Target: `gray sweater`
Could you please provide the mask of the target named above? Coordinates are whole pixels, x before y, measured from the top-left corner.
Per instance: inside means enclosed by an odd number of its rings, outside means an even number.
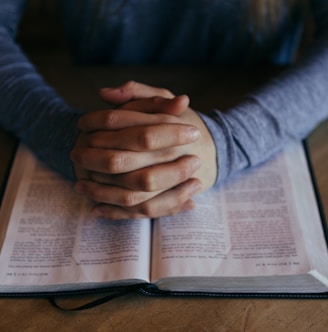
[[[254,25],[246,18],[247,0],[218,1],[190,0],[129,0],[125,1],[119,0],[96,2],[91,0],[62,0],[61,10],[73,57],[77,63],[88,64],[233,64],[254,63],[291,64],[299,47],[304,26],[303,11],[282,11],[280,19],[273,32],[254,31]],[[315,23],[315,38],[292,68],[224,114],[213,105],[213,112],[208,116],[201,115],[214,138],[217,150],[219,173],[217,184],[238,171],[265,161],[282,148],[290,140],[300,140],[307,136],[318,124],[328,116],[328,5],[326,0],[310,0]],[[15,41],[20,20],[28,0],[0,0],[0,126],[11,131],[49,165],[70,179],[75,179],[69,155],[78,134],[77,123],[81,111],[73,109],[62,100],[51,87],[45,83]],[[102,3],[97,9],[94,3]]]

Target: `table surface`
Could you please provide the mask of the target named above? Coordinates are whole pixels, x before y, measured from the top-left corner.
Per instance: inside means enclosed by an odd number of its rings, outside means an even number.
[[[75,313],[58,310],[51,306],[46,299],[9,299],[5,298],[0,300],[0,327],[1,331],[129,331],[326,331],[328,326],[328,300],[289,300],[267,299],[223,299],[201,298],[152,298],[137,294],[129,294],[89,310]],[[42,60],[39,69],[50,84],[54,85],[59,93],[73,106],[88,109],[98,109],[106,107],[97,96],[97,91],[100,87],[116,85],[130,79],[138,80],[149,84],[168,87],[176,94],[187,93],[191,98],[191,106],[195,109],[206,112],[212,108],[226,109],[239,101],[243,95],[259,86],[277,72],[270,68],[229,69],[198,67],[191,68],[163,67],[147,67],[79,68],[71,66],[64,61],[55,66],[42,65]],[[326,121],[313,132],[308,139],[314,171],[325,215],[328,213],[328,122]],[[15,141],[11,135],[0,130],[0,180],[3,188],[15,145]],[[64,305],[69,306],[82,304],[85,298],[64,299]]]

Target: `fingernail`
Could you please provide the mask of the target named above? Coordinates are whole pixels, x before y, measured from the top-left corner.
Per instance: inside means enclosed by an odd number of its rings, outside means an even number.
[[[197,181],[193,182],[193,183],[191,187],[191,194],[193,195],[201,191],[202,188],[201,183],[200,181]]]
[[[192,165],[192,170],[193,172],[197,171],[200,167],[201,166],[201,162],[200,162],[199,158],[195,158],[197,157],[193,158]]]
[[[190,138],[190,139],[195,140],[199,139],[200,135],[200,132],[198,128],[191,126],[188,129],[188,134]]]

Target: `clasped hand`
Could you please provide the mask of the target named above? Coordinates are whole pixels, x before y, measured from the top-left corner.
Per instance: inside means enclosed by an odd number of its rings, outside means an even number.
[[[149,217],[153,218],[176,213],[194,208],[193,196],[213,185],[217,173],[215,148],[212,138],[202,120],[189,106],[189,98],[185,95],[176,97],[168,90],[149,86],[131,81],[117,88],[102,89],[100,95],[106,101],[117,107],[115,108],[87,113],[80,118],[79,125],[81,133],[71,154],[78,180],[75,186],[76,191],[87,196],[96,203],[93,210],[94,216],[118,219]]]

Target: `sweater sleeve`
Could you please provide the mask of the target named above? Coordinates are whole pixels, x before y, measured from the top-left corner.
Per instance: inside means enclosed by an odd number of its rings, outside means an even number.
[[[296,64],[262,88],[246,98],[241,104],[225,113],[215,110],[208,116],[202,116],[210,131],[216,144],[217,152],[218,173],[217,184],[221,183],[226,178],[237,172],[265,161],[279,151],[291,140],[302,140],[322,121],[328,117],[328,70],[328,29],[327,25],[328,19],[328,6],[322,7],[323,1],[313,1],[313,7],[317,30],[313,41]]]
[[[79,116],[79,112],[69,107],[57,94],[52,88],[47,85],[16,43],[15,38],[17,27],[26,5],[27,0],[2,0],[0,4],[0,126],[6,130],[13,132],[17,138],[30,147],[39,158],[68,178],[74,179],[74,172],[69,155],[78,135],[77,123]]]

